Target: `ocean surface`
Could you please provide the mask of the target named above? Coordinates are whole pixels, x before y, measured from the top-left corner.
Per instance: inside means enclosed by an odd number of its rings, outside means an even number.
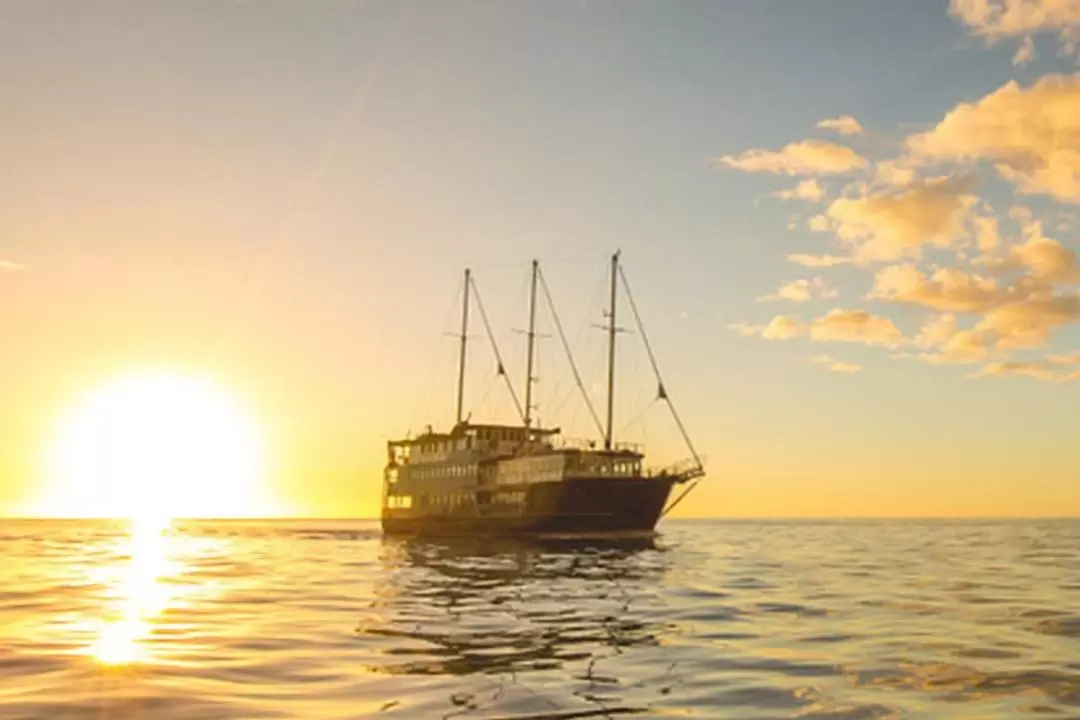
[[[0,521],[0,718],[70,718],[572,718],[632,716],[646,718],[1080,718],[1080,521],[669,521],[653,543],[626,545],[421,542],[385,539],[372,522],[186,522],[165,529],[109,522]]]

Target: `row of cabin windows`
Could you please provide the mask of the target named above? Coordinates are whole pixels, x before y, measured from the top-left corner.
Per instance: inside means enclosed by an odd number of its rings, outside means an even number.
[[[427,454],[451,452],[455,450],[461,450],[472,449],[475,445],[474,440],[479,439],[485,446],[493,442],[521,442],[524,438],[523,431],[512,428],[492,428],[494,429],[476,430],[470,431],[469,435],[455,440],[421,443],[417,446],[419,452]]]
[[[439,493],[437,494],[425,494],[417,496],[417,507],[456,507],[474,504],[474,496],[469,493]],[[492,494],[490,501],[497,504],[520,504],[525,502],[526,493],[522,491],[515,492],[500,492]],[[387,507],[394,509],[408,509],[413,507],[413,497],[408,495],[388,495],[387,500]]]
[[[453,466],[438,466],[434,467],[414,466],[410,468],[409,474],[410,478],[418,480],[424,480],[450,478],[471,477],[476,475],[477,465],[455,465]]]
[[[441,493],[439,494],[429,494],[420,496],[420,507],[440,507],[447,508],[473,504],[473,495],[466,493]]]

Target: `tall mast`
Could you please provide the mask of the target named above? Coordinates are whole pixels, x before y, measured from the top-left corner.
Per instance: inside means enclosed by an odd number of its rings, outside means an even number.
[[[611,450],[613,443],[613,427],[615,376],[615,356],[617,327],[616,322],[617,295],[619,260],[619,251],[615,251],[611,259],[611,279],[609,316],[608,379],[607,406],[607,418],[604,443],[605,450]]]
[[[527,336],[528,340],[525,398],[525,412],[524,423],[527,429],[531,426],[532,412],[532,394],[534,358],[536,302],[537,286],[539,267],[539,262],[535,258],[532,262],[532,270],[530,296],[529,327]]]
[[[456,424],[461,424],[463,412],[464,388],[466,361],[469,303],[471,279],[471,271],[467,267],[464,272],[464,285],[462,315],[462,322],[460,340],[459,372],[456,413]]]

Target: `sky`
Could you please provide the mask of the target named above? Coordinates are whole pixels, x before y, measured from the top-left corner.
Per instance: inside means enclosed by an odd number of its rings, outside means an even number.
[[[710,474],[679,514],[731,516],[1074,516],[1080,514],[1080,444],[1075,441],[1080,365],[1080,267],[1075,256],[1080,220],[1080,13],[1072,3],[1006,0],[667,3],[591,0],[569,2],[200,2],[92,3],[9,0],[0,6],[0,513],[19,514],[40,491],[49,442],[87,392],[148,369],[210,379],[246,408],[266,438],[268,483],[289,514],[368,517],[377,513],[386,440],[453,421],[454,331],[463,268],[471,266],[520,394],[528,264],[539,257],[594,400],[602,403],[602,300],[606,256],[619,249],[671,395]],[[620,336],[620,428],[660,463],[687,455],[652,392],[636,332]],[[549,319],[542,311],[538,400],[541,419],[582,435],[591,432]],[[479,419],[508,411],[482,329],[473,324],[465,405]]]

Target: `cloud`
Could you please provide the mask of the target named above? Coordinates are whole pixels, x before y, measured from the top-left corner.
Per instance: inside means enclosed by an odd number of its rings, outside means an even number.
[[[1064,35],[1066,41],[1072,37],[1070,31],[1080,26],[1080,3],[1071,0],[950,0],[949,13],[965,24],[972,34],[986,38],[991,41],[1009,37],[1027,36],[1042,32],[1055,32]]]
[[[994,280],[951,268],[941,268],[928,277],[912,265],[896,265],[882,268],[877,273],[868,298],[901,303],[915,304],[941,311],[972,313],[984,312],[1000,304],[1005,297]]]
[[[853,259],[849,258],[830,255],[788,254],[787,260],[796,264],[806,267],[816,268],[831,267],[838,265],[851,263]]]
[[[873,315],[864,310],[858,309],[854,310],[834,309],[823,316],[812,321],[809,327],[811,338],[816,341],[855,342],[873,345],[895,346],[903,341],[903,334],[890,319]]]
[[[854,247],[857,260],[863,263],[882,260],[893,260],[907,256],[919,257],[924,244],[945,249],[967,235],[966,222],[976,198],[970,194],[974,180],[969,177],[957,178],[938,178],[915,181],[902,188],[871,195],[839,198],[830,204],[826,214],[834,221],[837,237]]]
[[[1080,365],[1080,351],[1075,351],[1065,354],[1055,354],[1049,355],[1046,359],[1048,363],[1056,365]]]
[[[984,253],[989,253],[998,247],[1001,242],[999,228],[999,224],[997,218],[992,216],[977,216],[972,218],[975,227],[976,241],[979,250]]]
[[[1035,57],[1035,47],[1033,38],[1030,36],[1025,36],[1012,59],[1012,64],[1019,67],[1034,61]]]
[[[902,186],[909,184],[915,179],[915,171],[900,160],[887,160],[875,162],[875,179],[878,181],[887,185]]]
[[[844,374],[853,374],[859,372],[863,369],[861,365],[836,360],[827,355],[815,355],[810,358],[810,362],[812,363],[825,365],[829,371]]]
[[[839,292],[820,277],[815,277],[810,279],[799,279],[781,286],[774,294],[765,296],[758,300],[763,301],[786,300],[797,303],[806,302],[816,298],[836,298]]]
[[[829,219],[824,215],[814,215],[809,221],[808,224],[809,229],[813,232],[828,232],[830,228]]]
[[[777,191],[773,196],[783,199],[798,199],[813,202],[820,202],[824,197],[824,190],[816,179],[811,178],[797,183],[793,188]]]
[[[773,340],[784,340],[793,338],[799,335],[803,332],[803,328],[795,317],[789,315],[775,316],[769,324],[764,327],[760,334],[762,338]]]
[[[1001,361],[988,364],[971,377],[989,377],[1014,375],[1031,377],[1036,379],[1050,381],[1063,379],[1060,375],[1036,363],[1009,361]]]
[[[764,326],[758,325],[753,325],[739,322],[727,325],[728,329],[732,330],[744,336],[749,337],[760,335],[764,328]]]
[[[8,260],[0,259],[0,271],[8,271],[12,272],[25,269],[25,265]]]
[[[1022,193],[1046,194],[1063,201],[1080,203],[1080,75],[1047,75],[1025,90],[1013,80],[974,103],[960,103],[933,130],[907,138],[907,147],[912,156],[925,161],[990,161],[1002,178],[1015,184]]]
[[[864,129],[858,121],[853,117],[849,115],[843,115],[835,118],[823,119],[816,124],[817,128],[833,130],[843,135],[856,135],[864,133]]]
[[[1080,295],[1057,295],[1038,294],[1003,304],[988,311],[976,329],[995,338],[999,349],[1008,350],[1038,347],[1044,345],[1054,330],[1080,319]]]
[[[767,325],[755,325],[744,323],[729,324],[728,328],[746,337],[753,337],[757,336],[771,340],[786,340],[799,336],[804,330],[796,317],[788,315],[775,316]]]
[[[1025,231],[1029,238],[1023,243],[1010,248],[1010,257],[1016,263],[1028,269],[1033,277],[1053,283],[1070,281],[1080,277],[1080,270],[1077,266],[1075,253],[1056,240],[1043,236],[1041,224],[1036,221],[1029,224]]]
[[[966,364],[982,361],[989,352],[983,332],[977,330],[960,328],[955,315],[948,313],[939,315],[930,317],[923,325],[915,340],[917,346],[933,350],[934,352],[920,353],[915,357],[922,362],[939,365],[948,364]]]
[[[737,156],[722,156],[719,161],[729,167],[748,172],[766,172],[791,175],[816,175],[843,174],[862,169],[867,166],[867,161],[848,147],[818,140],[806,140],[790,143],[778,151],[755,149],[748,150]]]

